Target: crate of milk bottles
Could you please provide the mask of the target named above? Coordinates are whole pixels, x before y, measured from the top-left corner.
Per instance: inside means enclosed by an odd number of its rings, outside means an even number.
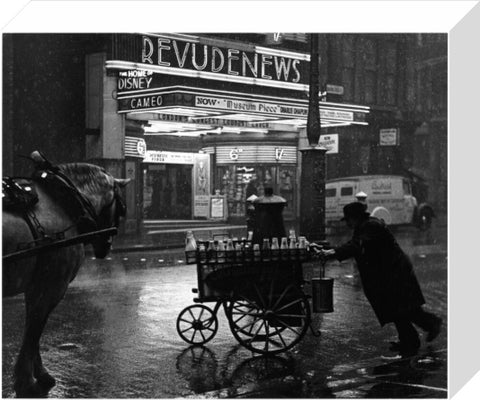
[[[308,251],[309,243],[303,235],[297,239],[293,234],[289,237],[275,238],[264,238],[261,244],[257,243],[253,244],[251,240],[244,238],[240,239],[236,238],[223,239],[219,240],[196,240],[191,230],[187,232],[185,251],[187,264],[199,263],[202,264],[246,264],[262,262],[283,261],[302,262],[308,260],[309,252]]]

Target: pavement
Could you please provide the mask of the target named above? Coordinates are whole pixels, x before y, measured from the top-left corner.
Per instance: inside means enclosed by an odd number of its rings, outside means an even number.
[[[112,250],[113,253],[140,251],[150,251],[183,248],[185,241],[186,231],[192,230],[197,240],[208,240],[223,237],[236,237],[241,238],[247,236],[247,229],[246,225],[236,224],[232,224],[222,221],[194,220],[167,220],[165,221],[145,221],[139,232],[132,233],[128,234],[124,233],[119,233],[114,239]],[[327,228],[327,240],[330,237],[339,237],[349,233],[346,229],[331,229]],[[447,226],[447,215],[439,215],[434,221],[432,227],[433,229]],[[391,227],[394,232],[399,230],[412,228],[403,226],[401,227]],[[284,225],[288,229],[288,221]]]
[[[440,343],[436,342],[434,347],[422,348],[421,353],[414,357],[398,360],[388,360],[376,353],[367,359],[352,360],[336,365],[335,369],[311,369],[300,375],[295,373],[254,382],[247,382],[239,386],[230,386],[192,395],[190,398],[373,398],[448,398],[448,392],[446,383],[448,354],[444,337]],[[158,250],[175,249],[181,250],[184,245],[186,230],[192,230],[197,239],[209,239],[218,236],[242,237],[246,235],[246,226],[207,221],[164,221],[145,223],[141,233],[134,235],[119,235],[115,238],[113,252],[145,252]],[[437,241],[437,237],[446,236],[447,215],[436,218],[430,231],[419,233],[412,226],[392,227],[393,232],[402,245],[408,246],[412,256],[427,260],[432,255],[444,257],[447,251],[446,240]],[[350,235],[348,229],[334,234],[327,234],[327,239],[333,243]],[[353,296],[351,300],[343,299],[346,308],[351,306],[350,301],[358,303],[357,297]],[[353,277],[345,275],[345,277],[335,277],[338,284]],[[344,286],[349,289],[356,287],[348,282]],[[325,342],[332,335],[326,333]],[[437,235],[437,230],[441,230],[443,235]],[[437,289],[427,288],[435,293]],[[382,335],[389,333],[382,330]],[[330,274],[336,272],[331,269]],[[341,310],[336,310],[339,315]]]
[[[184,248],[186,233],[189,230],[193,231],[194,235],[197,240],[206,240],[224,237],[236,237],[241,238],[247,235],[247,225],[229,224],[225,222],[197,220],[167,220],[165,221],[145,221],[140,231],[132,234],[119,233],[114,239],[112,250],[113,253],[119,252],[148,251],[163,250],[177,248]]]

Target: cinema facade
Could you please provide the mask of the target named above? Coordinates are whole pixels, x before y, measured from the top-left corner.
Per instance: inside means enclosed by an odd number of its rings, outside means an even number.
[[[265,187],[270,186],[288,201],[284,217],[294,220],[298,214],[300,190],[299,185],[302,146],[306,146],[306,124],[308,109],[309,54],[258,46],[253,44],[180,34],[140,34],[136,35],[117,35],[113,58],[104,60],[106,82],[110,82],[111,94],[116,117],[112,114],[112,124],[118,124],[123,131],[125,165],[128,176],[134,178],[136,195],[141,201],[141,214],[144,219],[226,219],[239,222],[244,220],[246,199],[252,194],[262,195]],[[322,127],[365,127],[369,107],[321,101],[320,112]],[[328,136],[320,139],[330,146],[338,146],[338,136]],[[92,66],[103,65],[95,59],[91,59]],[[223,210],[218,209],[219,202],[224,205]]]
[[[136,232],[144,221],[167,220],[216,219],[244,222],[246,200],[251,194],[262,195],[265,187],[270,186],[288,201],[284,216],[291,221],[298,218],[300,201],[301,149],[307,145],[306,126],[308,107],[309,56],[307,43],[292,42],[289,50],[277,44],[261,46],[263,40],[232,40],[232,35],[139,34],[8,34],[3,37],[4,70],[3,161],[4,174],[27,176],[32,166],[19,156],[41,149],[53,163],[84,160],[103,166],[115,176],[134,179],[125,189],[128,211],[126,232]],[[332,85],[326,94],[337,95],[340,101],[327,99],[321,94],[320,112],[322,128],[321,144],[327,146],[331,158],[345,159],[341,152],[356,145],[350,141],[342,143],[344,135],[356,137],[368,131],[370,107],[341,102],[341,86]]]

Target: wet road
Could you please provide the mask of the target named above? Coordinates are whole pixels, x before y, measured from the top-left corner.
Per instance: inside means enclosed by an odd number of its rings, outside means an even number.
[[[45,365],[58,382],[48,396],[57,398],[88,397],[93,398],[238,397],[340,397],[355,398],[378,397],[423,397],[447,398],[447,326],[433,344],[422,346],[420,356],[409,360],[386,361],[380,356],[387,353],[388,341],[396,339],[393,327],[380,328],[373,312],[364,297],[354,266],[350,263],[332,263],[326,273],[335,279],[334,313],[313,315],[313,325],[322,331],[320,339],[309,334],[292,350],[276,358],[258,357],[237,344],[229,329],[223,310],[219,312],[219,329],[214,339],[202,348],[189,348],[176,333],[176,320],[179,312],[192,303],[191,287],[196,287],[195,266],[183,264],[183,254],[176,252],[144,253],[116,254],[105,260],[88,260],[63,300],[51,316],[42,338],[41,349]],[[447,319],[447,277],[446,230],[440,229],[422,233],[404,227],[397,232],[397,237],[405,251],[411,256],[427,302],[427,308]],[[19,296],[3,300],[2,396],[13,397],[11,375],[23,328],[23,298]],[[307,280],[313,273],[307,265],[305,271]]]

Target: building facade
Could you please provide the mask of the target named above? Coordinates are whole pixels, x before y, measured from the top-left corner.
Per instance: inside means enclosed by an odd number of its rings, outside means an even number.
[[[26,175],[30,166],[20,156],[39,148],[55,163],[84,160],[102,165],[116,176],[134,178],[125,193],[128,205],[127,231],[134,232],[144,219],[244,218],[246,200],[251,194],[261,195],[267,185],[288,200],[285,218],[296,219],[299,211],[300,148],[304,145],[308,98],[309,50],[306,34],[210,34],[206,35],[160,34],[4,34],[3,174]],[[372,173],[412,173],[438,185],[430,185],[429,199],[438,208],[446,208],[447,166],[446,95],[446,35],[361,35],[321,34],[320,38],[322,143],[329,146],[327,157],[327,178]]]
[[[442,34],[336,34],[320,36],[323,66],[321,81],[341,85],[344,89],[343,100],[367,105],[371,108],[368,127],[357,127],[353,129],[335,128],[327,129],[328,133],[340,135],[339,153],[327,155],[327,179],[361,174],[394,174],[411,176],[416,184],[417,196],[421,202],[427,200],[440,212],[447,212],[448,141],[447,120],[448,87],[447,34]]]

